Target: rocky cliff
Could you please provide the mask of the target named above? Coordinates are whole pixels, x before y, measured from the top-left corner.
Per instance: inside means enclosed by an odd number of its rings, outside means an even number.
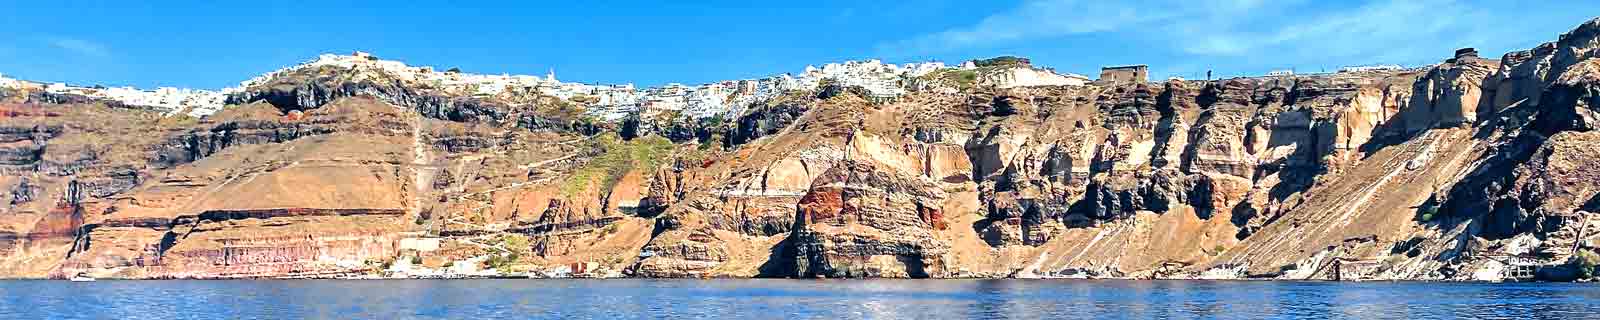
[[[380,273],[398,263],[440,268],[467,262],[504,273],[603,270],[639,277],[1005,277],[1497,280],[1517,265],[1539,266],[1539,277],[1561,280],[1591,275],[1595,214],[1600,208],[1600,20],[1593,20],[1547,44],[1494,59],[1461,56],[1422,68],[1196,81],[1039,86],[919,82],[920,89],[891,100],[832,83],[759,101],[727,120],[635,115],[611,124],[584,116],[584,103],[534,94],[472,95],[390,77],[381,70],[327,67],[295,70],[232,95],[225,110],[198,120],[84,99],[12,91],[0,102],[0,170],[0,274],[13,277],[64,277],[76,274],[131,278],[324,277]]]

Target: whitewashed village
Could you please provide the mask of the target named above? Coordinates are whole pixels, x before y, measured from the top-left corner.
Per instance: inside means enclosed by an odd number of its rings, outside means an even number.
[[[218,91],[164,87],[151,90],[128,87],[88,86],[20,80],[0,74],[0,89],[82,96],[158,111],[167,116],[205,117],[224,109],[228,96],[270,82],[279,76],[310,68],[334,68],[375,71],[406,81],[428,84],[453,94],[481,97],[534,93],[583,104],[591,118],[613,123],[635,114],[648,118],[664,114],[692,119],[738,116],[747,106],[793,91],[811,90],[828,81],[864,89],[871,99],[894,99],[909,92],[922,90],[955,93],[954,87],[923,85],[915,80],[940,72],[968,72],[984,68],[984,72],[972,73],[980,82],[1000,88],[1043,86],[1082,86],[1094,83],[1149,82],[1147,65],[1104,66],[1098,79],[1031,66],[1022,58],[1023,63],[983,67],[971,60],[954,66],[939,62],[892,64],[874,60],[851,61],[804,67],[802,71],[754,79],[729,80],[693,85],[674,83],[640,89],[633,84],[595,84],[560,81],[553,70],[543,76],[474,74],[452,69],[441,71],[429,66],[410,66],[402,62],[381,59],[360,50],[348,55],[324,54],[312,60],[270,72]],[[447,246],[446,242],[468,242],[480,246],[493,246],[467,240],[432,237],[420,233],[401,239],[395,245],[403,253],[398,259],[370,269],[382,271],[370,274],[346,276],[352,278],[404,278],[408,279],[465,278],[607,278],[624,276],[623,271],[610,269],[594,261],[511,270],[498,267],[501,256],[492,254],[439,263],[423,263],[421,257]],[[1404,69],[1397,65],[1344,66],[1337,73],[1352,73]],[[1295,77],[1291,70],[1274,70],[1267,77]],[[372,263],[329,260],[330,265]],[[1184,80],[1174,77],[1165,80]]]
[[[162,87],[151,90],[128,87],[109,87],[35,82],[9,78],[0,73],[0,88],[22,89],[27,87],[55,94],[72,94],[118,102],[128,106],[148,107],[168,115],[206,116],[223,109],[228,95],[265,83],[280,75],[308,68],[329,67],[376,70],[408,81],[428,83],[451,92],[477,96],[493,96],[515,92],[531,92],[584,103],[592,117],[613,123],[634,112],[649,117],[666,111],[694,119],[737,114],[750,104],[790,91],[813,89],[826,80],[866,89],[872,98],[891,99],[913,90],[952,90],[948,88],[919,87],[913,80],[936,72],[951,71],[969,71],[979,68],[972,60],[953,67],[942,62],[891,64],[876,59],[808,66],[796,74],[787,73],[756,79],[729,80],[693,85],[670,83],[656,87],[638,88],[633,84],[595,84],[559,81],[553,69],[544,76],[500,74],[496,75],[466,73],[455,70],[441,71],[429,66],[410,66],[400,61],[382,60],[368,53],[358,51],[349,55],[323,54],[315,59],[260,75],[232,87],[216,90]],[[1094,81],[1083,75],[1057,72],[1022,64],[1006,66],[983,74],[984,81],[1000,88],[1036,86],[1081,86]],[[1144,65],[1105,67],[1100,80],[1133,81],[1116,75],[1137,68],[1137,81],[1144,81],[1148,71]],[[1342,66],[1340,73],[1403,69],[1397,65]],[[1274,70],[1266,76],[1294,76],[1292,70]]]
[[[826,79],[866,89],[875,98],[893,98],[908,92],[908,80],[945,69],[968,70],[976,68],[972,62],[951,68],[940,62],[887,64],[877,60],[852,61],[807,67],[798,74],[784,74],[764,78],[721,81],[696,85],[673,83],[641,89],[632,84],[590,84],[557,80],[554,70],[543,76],[521,75],[493,75],[466,73],[455,70],[441,71],[429,66],[409,66],[399,61],[381,60],[368,53],[358,51],[348,55],[324,54],[313,60],[267,73],[218,91],[164,87],[148,90],[126,87],[81,86],[62,83],[37,83],[8,78],[0,73],[0,87],[17,89],[29,86],[54,94],[72,94],[119,102],[129,106],[149,107],[169,115],[181,114],[194,117],[204,117],[222,109],[227,96],[253,86],[263,84],[280,75],[308,68],[331,67],[380,71],[403,80],[431,84],[447,91],[477,96],[494,96],[514,92],[532,92],[587,104],[590,115],[604,121],[617,121],[634,112],[649,116],[664,112],[673,112],[689,118],[703,118],[740,112],[743,106],[789,91],[813,88]],[[1057,74],[1051,71],[1019,67],[999,75],[997,81],[1009,86],[1079,85],[1089,82],[1087,77],[1074,74]]]

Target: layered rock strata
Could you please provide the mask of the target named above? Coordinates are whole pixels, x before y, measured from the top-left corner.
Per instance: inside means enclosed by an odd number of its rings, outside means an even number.
[[[1547,279],[1571,279],[1574,258],[1593,251],[1594,212],[1600,211],[1600,155],[1593,146],[1600,138],[1600,20],[1585,23],[1551,43],[1491,60],[1466,56],[1419,68],[1195,81],[1039,86],[949,83],[948,79],[910,79],[919,89],[891,100],[835,81],[759,101],[725,120],[633,115],[611,124],[584,117],[584,103],[534,94],[468,95],[362,68],[319,67],[281,74],[230,96],[228,109],[203,118],[172,117],[89,99],[17,91],[0,98],[0,250],[0,274],[15,277],[65,277],[77,274],[131,278],[327,277],[377,273],[400,260],[438,268],[465,260],[509,273],[558,266],[593,267],[638,277],[1006,277],[1494,280],[1515,264],[1545,265]]]

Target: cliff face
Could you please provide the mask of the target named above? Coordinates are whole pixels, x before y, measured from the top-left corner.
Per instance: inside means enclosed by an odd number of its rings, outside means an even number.
[[[766,171],[758,185],[767,207],[778,201],[794,212],[794,228],[786,240],[769,248],[740,248],[772,252],[789,261],[766,261],[775,276],[897,276],[901,277],[1010,276],[1023,271],[1045,273],[1068,269],[1095,269],[1126,275],[1174,261],[1196,264],[1252,235],[1253,231],[1274,222],[1316,183],[1359,164],[1362,146],[1370,144],[1382,125],[1406,106],[1421,72],[1393,72],[1291,79],[1239,79],[1205,83],[1176,82],[1098,87],[1027,88],[953,96],[933,95],[877,105],[846,96],[825,99],[781,135],[798,135],[810,138],[771,137],[755,149],[795,150],[789,155],[761,152],[725,172]],[[1124,255],[1121,251],[1139,248],[1083,242],[1123,228],[1151,228],[1159,225],[1182,233],[1136,235],[1150,252]],[[705,267],[729,262],[656,254],[641,263],[660,273],[653,261],[697,262]],[[810,181],[809,186],[778,199],[775,184],[793,180]],[[774,179],[773,171],[798,163],[785,171],[810,174]],[[1099,261],[1086,259],[1091,253],[1139,261]],[[678,275],[701,275],[717,268],[688,268]],[[692,241],[694,245],[721,248],[731,243]],[[670,223],[665,234],[694,227]],[[771,236],[743,231],[742,237]]]
[[[780,130],[752,130],[731,167],[674,170],[672,177],[733,176],[710,185],[754,177],[739,172],[765,172],[797,162],[812,182],[800,198],[762,197],[764,206],[794,207],[794,227],[783,240],[747,241],[772,235],[686,223],[663,223],[648,248],[673,246],[697,249],[653,252],[637,266],[651,276],[759,275],[813,277],[984,277],[1007,276],[1239,278],[1332,278],[1326,266],[1340,260],[1364,266],[1343,276],[1407,279],[1469,279],[1493,277],[1505,262],[1488,256],[1518,255],[1552,264],[1564,263],[1597,201],[1586,165],[1592,158],[1578,149],[1593,119],[1585,80],[1594,77],[1589,58],[1594,21],[1537,50],[1508,54],[1504,61],[1464,58],[1417,70],[1102,86],[1018,88],[947,95],[916,95],[890,103],[871,103],[844,96],[822,98],[796,116],[754,107],[743,119],[786,119]],[[693,207],[670,221],[691,221],[724,213],[716,205],[749,201],[750,194],[719,194],[716,201],[670,201],[694,198],[694,188],[674,179],[673,195],[655,203],[664,208]],[[732,252],[758,257],[758,261],[739,261]],[[754,183],[770,193],[771,179]]]
[[[633,116],[613,125],[584,118],[582,104],[531,94],[475,96],[395,79],[379,71],[322,67],[289,73],[230,97],[230,108],[201,120],[168,117],[90,100],[8,98],[0,107],[0,188],[7,202],[0,214],[0,273],[17,277],[64,277],[83,272],[105,277],[180,278],[327,276],[374,272],[402,258],[433,266],[484,255],[501,259],[487,265],[507,272],[578,264],[651,277],[1020,277],[1493,279],[1511,257],[1558,265],[1589,246],[1591,215],[1600,209],[1600,132],[1600,19],[1539,47],[1491,59],[1463,58],[1420,69],[1159,83],[931,88],[890,100],[870,98],[859,89],[832,85],[756,103],[725,122]],[[418,239],[443,239],[439,248],[415,246]]]
[[[28,203],[12,203],[9,219],[25,221],[33,202],[52,205],[37,221],[25,245],[31,251],[7,258],[17,276],[69,276],[81,271],[124,277],[201,277],[270,276],[320,272],[325,266],[393,254],[381,244],[360,246],[360,242],[379,242],[401,230],[398,218],[405,213],[406,199],[417,195],[404,187],[411,182],[397,169],[409,141],[400,134],[409,132],[403,114],[358,98],[304,113],[304,117],[279,116],[270,106],[244,105],[202,123],[187,123],[135,113],[112,112],[90,105],[43,106],[62,111],[61,135],[38,143],[48,154],[65,149],[68,161],[44,162],[12,168],[16,177],[30,180],[29,186],[54,192],[36,193]],[[98,124],[89,118],[117,115]],[[28,122],[44,119],[12,118],[7,121]],[[116,135],[96,130],[127,130]]]

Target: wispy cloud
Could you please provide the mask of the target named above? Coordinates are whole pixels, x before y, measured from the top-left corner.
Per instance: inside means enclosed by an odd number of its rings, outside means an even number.
[[[1155,26],[1176,21],[1214,20],[1263,7],[1264,0],[1193,1],[1143,0],[1127,1],[1075,0],[1029,0],[1016,8],[984,18],[974,25],[946,30],[886,44],[884,48],[902,50],[931,51],[944,51],[1014,42],[1092,33],[1115,32],[1131,29],[1150,29]]]
[[[1128,25],[1157,19],[1164,14],[1146,11],[1139,7],[1106,1],[1061,0],[1057,1],[1029,1],[1012,10],[984,18],[975,25],[947,30],[899,41],[885,45],[886,49],[931,52],[944,51],[1016,41],[1115,30]]]
[[[92,57],[107,57],[111,56],[111,52],[103,45],[99,43],[82,39],[63,37],[52,37],[46,40],[53,47],[74,54]]]
[[[1491,23],[1493,12],[1480,6],[1449,0],[1378,0],[1354,3],[1334,3],[1305,0],[1266,1],[1262,0],[1190,1],[1143,0],[1127,1],[1071,0],[1028,0],[1015,8],[984,18],[977,23],[881,44],[880,50],[891,52],[940,53],[993,47],[1028,46],[1074,35],[1098,34],[1129,38],[1154,45],[1148,49],[1201,57],[1229,58],[1248,57],[1258,63],[1291,63],[1310,58],[1318,61],[1383,59],[1404,62],[1440,56],[1437,46],[1476,45],[1489,34],[1515,33],[1518,27],[1502,23]]]
[[[1488,31],[1487,12],[1451,0],[1395,0],[1372,2],[1357,6],[1318,13],[1296,15],[1289,19],[1259,23],[1225,23],[1210,28],[1189,24],[1177,24],[1183,29],[1173,34],[1192,40],[1181,49],[1190,54],[1234,56],[1267,51],[1318,55],[1324,57],[1387,56],[1409,56],[1415,44],[1448,42],[1444,45],[1457,45],[1463,39]]]

